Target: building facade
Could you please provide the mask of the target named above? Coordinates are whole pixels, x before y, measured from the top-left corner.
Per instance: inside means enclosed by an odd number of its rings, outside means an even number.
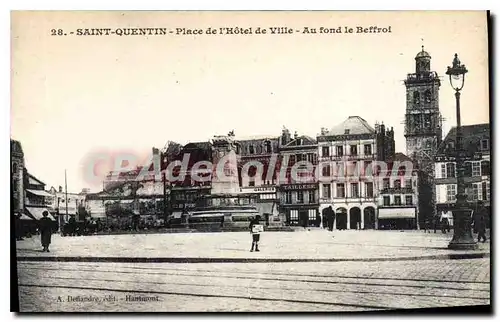
[[[377,176],[377,181],[378,190],[377,198],[378,208],[376,226],[379,229],[417,229],[419,226],[419,194],[418,169],[412,168],[412,163],[410,158],[401,153],[397,153],[393,159],[388,161],[386,170],[379,172]]]
[[[238,172],[240,188],[241,193],[247,195],[253,200],[255,200],[255,205],[261,216],[267,222],[276,222],[280,220],[278,207],[279,203],[277,188],[277,172],[279,167],[278,158],[279,151],[278,138],[274,136],[258,136],[260,137],[243,138],[239,138],[235,140],[238,166]]]
[[[390,156],[394,151],[394,133],[392,129],[387,131],[384,125],[377,125],[375,130],[364,119],[358,116],[350,116],[348,119],[329,130],[323,129],[317,139],[320,168],[318,173],[320,177],[319,181],[320,209],[322,213],[327,208],[331,206],[337,216],[334,225],[335,229],[374,229],[376,225],[376,211],[377,207],[376,190],[376,182],[372,172],[373,162]]]
[[[25,167],[25,180],[24,184],[25,188],[25,198],[24,202],[25,206],[25,213],[33,218],[33,219],[38,220],[43,217],[43,212],[45,211],[49,212],[49,218],[55,221],[54,216],[50,212],[49,208],[52,201],[53,196],[45,190],[45,183],[35,177],[27,172]]]
[[[377,181],[373,175],[374,161],[383,161],[394,156],[394,129],[387,130],[383,124],[376,124],[375,128],[371,127],[364,119],[358,116],[350,116],[348,119],[329,130],[323,129],[318,137],[318,150],[320,165],[319,178],[320,208],[322,214],[326,208],[331,206],[336,215],[334,229],[375,229],[377,216]]]
[[[423,49],[415,56],[415,72],[407,74],[407,78],[404,82],[406,89],[405,137],[406,139],[406,155],[412,159],[420,170],[422,175],[421,182],[426,182],[433,191],[425,201],[421,196],[421,203],[428,206],[422,213],[421,222],[427,221],[435,216],[436,193],[434,189],[434,160],[439,146],[442,140],[442,118],[439,107],[439,97],[440,79],[436,72],[431,70],[431,56]]]
[[[59,224],[68,222],[68,221],[71,216],[75,216],[75,220],[85,220],[79,216],[83,213],[82,209],[86,209],[86,194],[82,193],[65,193],[60,185],[57,190],[53,186],[48,192],[51,196],[46,198],[47,207],[52,214],[59,216]],[[66,205],[66,200],[67,202],[67,208]]]
[[[212,185],[211,180],[205,181],[200,181],[190,176],[194,165],[200,162],[208,162],[212,163],[212,142],[196,142],[188,143],[179,150],[177,154],[172,155],[170,160],[167,160],[166,166],[171,168],[174,178],[168,182],[170,190],[168,204],[168,213],[175,218],[180,218],[182,214],[193,210],[198,207],[207,206],[204,203],[211,194]],[[178,166],[170,167],[175,162],[182,162],[184,158],[188,161],[185,170]],[[207,169],[210,171],[204,175],[211,176],[211,169]]]
[[[284,214],[288,225],[294,225],[306,227],[321,227],[321,217],[319,211],[319,185],[313,168],[308,169],[307,164],[311,165],[311,167],[317,167],[318,163],[318,153],[316,140],[308,136],[298,136],[296,132],[292,139],[288,130],[284,129],[279,143],[280,155],[280,165],[281,165],[278,189],[280,202],[280,212]]]
[[[491,152],[490,128],[489,124],[478,124],[462,126],[464,151],[466,155],[464,179],[466,186],[466,193],[468,197],[468,202],[472,209],[475,209],[479,200],[488,208],[491,208],[491,196],[490,192],[491,180]],[[457,174],[455,154],[456,138],[456,126],[450,130],[450,131],[440,146],[435,159],[435,179],[437,203],[436,202],[437,216],[451,216],[451,212],[454,207],[456,201],[457,187]]]

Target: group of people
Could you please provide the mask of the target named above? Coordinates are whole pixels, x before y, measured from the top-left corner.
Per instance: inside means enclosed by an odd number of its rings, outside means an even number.
[[[102,230],[103,225],[98,217],[98,220],[92,219],[86,219],[80,222],[77,221],[74,215],[71,215],[67,223],[64,224],[63,229],[63,236],[73,236],[90,235],[95,233],[98,231]]]
[[[486,235],[487,223],[487,219],[489,216],[488,212],[486,208],[480,200],[471,214],[471,218],[470,218],[474,233],[477,233],[478,242],[486,242],[487,238]],[[442,233],[446,233],[451,231],[451,226],[448,218],[443,216],[441,218],[433,220],[433,228],[435,234],[439,227]],[[428,229],[431,223],[427,220],[424,228],[426,232],[430,232],[433,229]]]

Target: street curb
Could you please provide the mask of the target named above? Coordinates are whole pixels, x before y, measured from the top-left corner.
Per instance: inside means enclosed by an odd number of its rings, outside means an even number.
[[[482,252],[480,253],[463,253],[406,257],[386,258],[328,258],[318,259],[296,258],[208,258],[186,257],[76,257],[64,256],[60,257],[54,256],[18,256],[16,261],[45,262],[100,262],[123,263],[266,263],[273,262],[277,263],[298,262],[366,262],[389,261],[404,261],[427,260],[454,260],[467,259],[490,258],[490,252]]]

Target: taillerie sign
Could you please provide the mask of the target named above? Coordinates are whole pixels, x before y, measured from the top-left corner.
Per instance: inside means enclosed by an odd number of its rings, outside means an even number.
[[[291,185],[285,185],[281,186],[281,189],[284,190],[307,190],[316,189],[318,185],[314,184],[293,184]]]

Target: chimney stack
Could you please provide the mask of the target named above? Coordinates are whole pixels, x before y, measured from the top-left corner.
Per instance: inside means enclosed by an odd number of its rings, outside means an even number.
[[[294,133],[294,139],[297,139],[298,138],[298,134],[296,130]]]
[[[60,193],[64,192],[62,190],[62,186],[59,186],[58,189],[59,189],[59,193]]]

